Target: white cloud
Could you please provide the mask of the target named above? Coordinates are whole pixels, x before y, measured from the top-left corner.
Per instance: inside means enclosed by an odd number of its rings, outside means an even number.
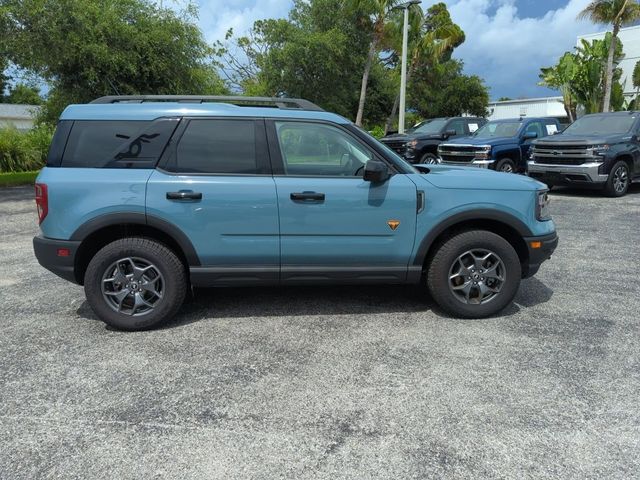
[[[533,96],[549,94],[548,90],[536,86],[540,67],[553,65],[561,55],[575,46],[577,35],[597,31],[602,28],[585,21],[577,21],[577,14],[588,4],[589,0],[569,0],[565,6],[556,10],[551,10],[539,18],[526,18],[520,17],[515,0],[459,0],[448,3],[452,19],[462,27],[466,34],[466,42],[456,50],[455,56],[465,61],[465,71],[483,77],[491,88],[491,96],[495,98],[502,96]],[[540,2],[542,11],[545,2]]]
[[[292,0],[199,0],[199,24],[208,42],[213,42],[217,40],[223,40],[228,29],[233,28],[235,35],[241,35],[247,33],[255,21],[261,19],[286,17],[292,5]]]

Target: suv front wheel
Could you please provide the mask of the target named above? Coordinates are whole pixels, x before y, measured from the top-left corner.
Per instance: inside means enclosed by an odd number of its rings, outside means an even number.
[[[432,258],[427,271],[427,286],[434,300],[447,312],[455,317],[468,318],[483,318],[496,314],[512,302],[520,285],[521,273],[521,266],[518,255],[512,245],[499,235],[486,231],[474,230],[458,233],[441,244]]]
[[[97,252],[90,262],[85,275],[84,286],[87,299],[92,309],[100,319],[109,325],[118,329],[132,331],[149,329],[157,326],[174,316],[182,305],[186,294],[187,282],[185,267],[175,253],[164,245],[148,238],[132,237],[117,240],[107,245]]]

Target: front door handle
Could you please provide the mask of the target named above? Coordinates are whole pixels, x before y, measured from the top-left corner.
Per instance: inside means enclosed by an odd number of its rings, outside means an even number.
[[[291,193],[290,196],[291,200],[296,201],[325,201],[325,193],[320,193],[309,191],[305,191],[303,192]]]
[[[202,192],[195,192],[191,190],[181,190],[177,192],[167,192],[165,197],[169,200],[202,200]]]

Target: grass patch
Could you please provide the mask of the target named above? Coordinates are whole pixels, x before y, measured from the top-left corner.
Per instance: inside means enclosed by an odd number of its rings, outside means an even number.
[[[0,187],[4,187],[21,185],[25,185],[34,184],[36,178],[39,172],[40,171],[30,171],[28,172],[18,172],[0,173]]]

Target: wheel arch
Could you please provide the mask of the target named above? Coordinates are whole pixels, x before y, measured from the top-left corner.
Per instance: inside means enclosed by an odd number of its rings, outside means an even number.
[[[456,214],[446,219],[437,225],[422,239],[414,259],[414,266],[424,268],[430,261],[431,257],[440,245],[448,238],[457,233],[467,230],[484,230],[492,232],[504,238],[514,247],[522,265],[526,264],[529,258],[529,252],[524,238],[533,236],[532,232],[522,221],[507,213],[490,210],[473,210]]]
[[[74,268],[74,273],[77,282],[82,285],[84,281],[84,275],[91,258],[102,248],[109,243],[118,239],[133,236],[140,236],[156,240],[164,244],[176,253],[186,267],[200,265],[199,258],[190,240],[179,228],[166,221],[153,216],[149,216],[141,213],[115,213],[97,217],[82,225],[72,235],[70,240],[81,241],[75,257]]]

